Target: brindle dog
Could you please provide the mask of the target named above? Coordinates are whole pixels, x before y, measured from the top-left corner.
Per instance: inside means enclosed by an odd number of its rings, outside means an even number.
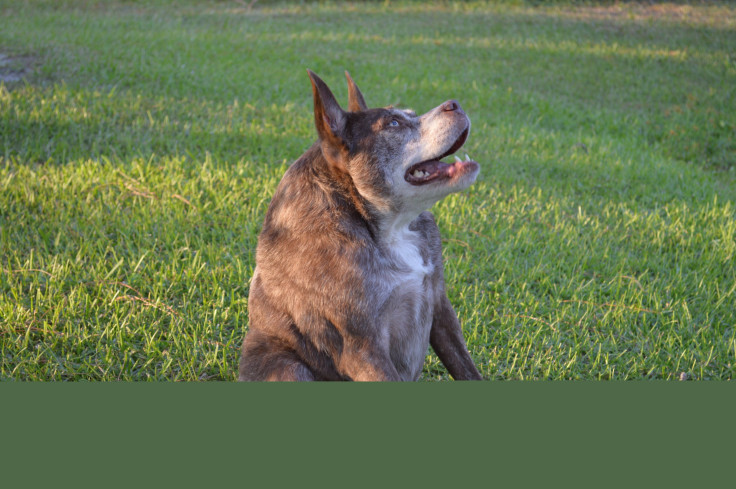
[[[419,379],[430,343],[454,379],[482,379],[468,352],[459,322],[445,292],[440,233],[429,209],[437,200],[472,185],[480,171],[478,163],[467,158],[448,163],[439,160],[456,152],[467,140],[471,122],[456,100],[450,100],[420,116],[410,111],[393,108],[367,108],[363,95],[347,73],[349,92],[348,112],[340,107],[327,85],[310,70],[318,141],[286,171],[269,206],[259,239],[249,298],[249,330],[243,341],[239,380],[331,380],[394,381]]]

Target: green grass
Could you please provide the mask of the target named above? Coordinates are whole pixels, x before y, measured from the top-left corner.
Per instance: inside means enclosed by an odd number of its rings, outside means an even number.
[[[342,72],[348,68],[371,105],[398,104],[423,112],[450,98],[458,98],[474,123],[466,151],[482,165],[480,180],[466,192],[445,199],[433,208],[443,234],[448,292],[462,322],[472,354],[485,378],[499,379],[732,379],[736,366],[736,9],[726,5],[566,5],[459,3],[256,4],[250,11],[237,2],[0,2],[0,74],[23,73],[24,80],[0,83],[0,378],[30,380],[235,379],[239,346],[247,327],[247,296],[257,236],[269,199],[285,168],[315,139],[307,67],[324,78],[344,103],[347,92]],[[435,355],[430,353],[423,375],[426,380],[449,378]]]

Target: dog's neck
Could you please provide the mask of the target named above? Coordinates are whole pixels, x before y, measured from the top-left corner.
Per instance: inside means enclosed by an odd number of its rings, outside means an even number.
[[[417,218],[419,214],[412,212],[396,212],[383,217],[380,221],[380,228],[381,236],[383,236],[390,240],[393,237],[401,235],[408,231],[409,224]]]
[[[380,232],[381,214],[370,201],[361,195],[349,173],[343,169],[331,163],[324,156],[318,140],[310,149],[305,156],[311,153],[311,166],[315,180],[333,206],[354,210],[363,222],[370,233],[376,240]]]
[[[376,242],[389,247],[393,246],[397,237],[404,237],[409,231],[409,224],[415,220],[424,209],[398,209],[393,206],[380,210],[366,197],[362,195],[349,173],[331,164],[324,156],[317,142],[310,151],[314,151],[312,162],[312,168],[317,181],[329,199],[335,206],[353,210],[364,224],[370,234]]]

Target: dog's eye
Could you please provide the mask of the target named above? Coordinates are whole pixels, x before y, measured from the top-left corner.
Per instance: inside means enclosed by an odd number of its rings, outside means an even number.
[[[389,123],[388,125],[391,127],[395,127],[399,126],[399,124],[398,120],[394,119],[392,119]]]

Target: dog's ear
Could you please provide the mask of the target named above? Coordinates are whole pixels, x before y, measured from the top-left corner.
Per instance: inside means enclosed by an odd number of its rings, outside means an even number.
[[[367,105],[361,92],[351,77],[348,71],[345,71],[345,75],[347,79],[349,92],[348,97],[349,100],[348,105],[348,111],[355,112],[362,111],[367,109]]]
[[[315,123],[320,139],[326,142],[337,145],[344,145],[343,134],[345,128],[346,114],[339,105],[329,88],[315,73],[308,69],[308,73],[312,83],[312,87],[314,102],[314,111]]]

